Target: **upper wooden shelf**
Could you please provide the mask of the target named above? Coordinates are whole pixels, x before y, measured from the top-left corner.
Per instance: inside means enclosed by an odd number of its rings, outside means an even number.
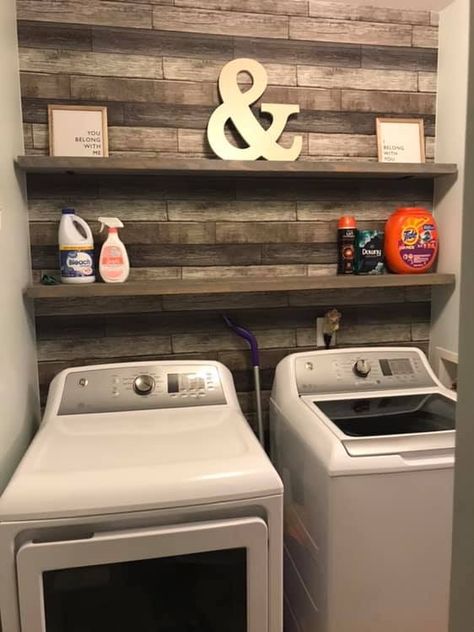
[[[149,282],[128,282],[121,284],[110,284],[100,283],[85,284],[35,285],[28,288],[26,292],[29,297],[40,299],[150,296],[171,295],[270,292],[279,292],[309,290],[350,289],[454,285],[455,279],[453,274],[432,273],[428,274],[400,275],[393,274],[358,276],[354,275],[303,277],[272,279],[257,279],[245,278],[198,280],[168,280]]]
[[[113,156],[105,158],[32,156],[19,156],[16,161],[19,167],[27,173],[45,174],[50,173],[112,175],[177,175],[261,177],[313,177],[336,178],[432,178],[457,174],[456,164],[440,164],[428,163],[418,164],[400,163],[396,164],[354,161],[338,161],[332,162],[310,161],[228,161],[216,159],[164,158],[149,158]]]

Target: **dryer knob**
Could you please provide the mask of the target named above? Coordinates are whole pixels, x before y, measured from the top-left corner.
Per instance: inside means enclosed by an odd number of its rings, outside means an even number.
[[[368,360],[362,359],[358,359],[354,365],[353,369],[355,374],[360,377],[366,378],[369,374],[371,370],[371,366]]]
[[[150,394],[153,390],[155,385],[155,381],[152,376],[144,374],[136,377],[134,381],[133,386],[135,392],[140,395],[146,395]]]

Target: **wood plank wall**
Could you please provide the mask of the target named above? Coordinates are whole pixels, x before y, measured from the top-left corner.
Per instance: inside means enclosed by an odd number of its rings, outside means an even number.
[[[25,142],[27,154],[48,154],[47,103],[107,104],[111,154],[212,157],[204,136],[207,119],[219,102],[216,83],[220,68],[231,58],[246,56],[264,62],[270,78],[264,101],[301,104],[301,113],[289,120],[282,143],[290,143],[295,132],[304,136],[302,160],[376,160],[375,116],[423,117],[425,124],[428,159],[433,160],[437,49],[437,15],[429,12],[356,6],[310,0],[166,0],[120,1],[18,0],[18,21]],[[127,224],[122,236],[129,247],[134,279],[225,277],[245,275],[249,278],[327,274],[334,272],[336,219],[343,212],[355,213],[363,227],[379,227],[398,204],[432,204],[432,185],[426,181],[364,182],[182,179],[141,177],[113,178],[33,176],[28,181],[34,278],[56,267],[57,220],[61,206],[72,203],[97,231],[96,216],[103,214],[118,215]],[[220,359],[233,370],[244,410],[253,417],[248,351],[224,327],[219,314],[225,311],[256,331],[262,351],[264,397],[267,401],[275,363],[288,352],[315,347],[315,318],[334,305],[344,313],[339,344],[417,344],[425,348],[429,334],[430,298],[428,290],[385,290],[178,298],[45,303],[38,303],[37,324],[42,396],[53,374],[65,366],[114,360],[203,357]]]

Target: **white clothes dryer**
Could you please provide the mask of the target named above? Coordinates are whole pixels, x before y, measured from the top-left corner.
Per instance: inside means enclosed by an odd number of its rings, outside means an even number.
[[[271,399],[272,456],[285,485],[285,630],[292,632],[447,632],[450,567],[456,396],[438,381],[422,352],[415,348],[357,348],[299,353],[286,357],[277,367]]]
[[[102,365],[70,369],[60,373],[51,384],[43,423],[0,500],[0,612],[4,632],[153,632],[216,631],[243,632],[282,632],[282,483],[241,412],[230,372],[219,362],[166,361]]]

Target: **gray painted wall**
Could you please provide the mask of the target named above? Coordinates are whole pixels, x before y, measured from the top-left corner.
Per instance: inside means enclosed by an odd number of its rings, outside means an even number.
[[[466,178],[464,195],[463,246],[461,273],[460,345],[459,362],[459,399],[457,417],[457,438],[454,515],[453,558],[451,596],[451,632],[472,632],[474,628],[474,602],[473,598],[474,582],[474,421],[473,417],[474,403],[474,390],[472,385],[474,373],[474,333],[472,325],[474,310],[474,267],[472,259],[474,234],[474,178]],[[469,19],[470,27],[468,113],[474,111],[474,18],[472,10]],[[465,170],[468,175],[474,173],[474,121],[472,115],[468,119],[467,129]]]
[[[464,165],[465,143],[467,119],[468,52],[469,48],[469,0],[455,0],[451,5],[440,13],[439,26],[439,51],[435,161],[442,163],[456,163],[458,167],[458,176],[454,183],[450,179],[441,179],[435,183],[435,213],[440,233],[440,252],[438,262],[438,271],[459,274],[461,267],[461,244],[465,169]],[[460,294],[459,285],[453,290],[433,288],[432,323],[430,335],[430,359],[436,372],[440,371],[439,358],[440,349],[457,355],[459,343],[459,308]]]
[[[21,174],[15,173],[13,160],[16,155],[23,153],[23,144],[17,51],[15,0],[1,0],[0,7],[0,82],[2,88],[2,96],[0,100],[0,136],[2,140],[0,148],[0,249],[2,264],[2,277],[0,285],[0,491],[2,490],[27,445],[35,419],[38,415],[36,360],[33,326],[28,307],[24,303],[23,290],[30,280],[30,269],[27,214],[24,192],[24,180]]]

